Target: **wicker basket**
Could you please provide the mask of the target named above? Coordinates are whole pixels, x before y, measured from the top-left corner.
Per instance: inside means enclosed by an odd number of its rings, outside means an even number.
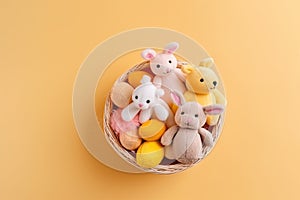
[[[180,172],[191,167],[201,161],[201,160],[191,165],[189,164],[176,163],[168,165],[159,165],[153,168],[144,168],[138,165],[136,162],[135,156],[129,151],[124,148],[120,143],[110,125],[110,119],[114,106],[109,95],[106,100],[104,112],[104,118],[103,116],[104,124],[103,122],[104,127],[105,137],[109,143],[118,154],[120,156],[126,161],[135,167],[145,172],[160,174],[170,174]],[[127,81],[127,77],[131,72],[143,70],[149,68],[149,61],[145,61],[137,65],[130,69],[119,78],[115,83]],[[223,126],[224,118],[224,111],[220,116],[218,121],[215,126],[209,127],[209,131],[211,131],[214,141],[214,145],[218,139],[220,133]],[[209,152],[205,151],[202,159],[206,157]]]

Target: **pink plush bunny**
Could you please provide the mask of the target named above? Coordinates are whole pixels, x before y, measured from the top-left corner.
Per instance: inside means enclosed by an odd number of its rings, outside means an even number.
[[[142,57],[145,59],[150,61],[150,67],[152,71],[156,76],[155,76],[153,81],[155,85],[159,87],[163,87],[165,92],[165,96],[163,98],[167,103],[171,104],[171,99],[169,95],[170,91],[176,90],[182,93],[186,92],[186,88],[184,84],[184,75],[181,70],[176,68],[178,63],[176,58],[173,54],[179,46],[177,42],[172,42],[165,47],[163,52],[158,54],[152,49],[147,49],[142,52]]]
[[[166,124],[168,127],[175,124],[174,119],[173,113],[165,102],[160,98],[164,93],[163,89],[158,88],[152,84],[150,76],[144,75],[141,82],[142,84],[135,88],[133,92],[132,97],[133,102],[124,108],[121,114],[122,119],[126,121],[131,121],[139,112],[139,123],[143,123],[147,121],[151,118],[157,118],[162,121],[166,121]]]
[[[203,107],[197,102],[186,102],[182,94],[176,91],[177,92],[171,92],[171,97],[175,104],[179,107],[175,115],[175,121],[177,125],[173,126],[167,130],[164,134],[161,139],[161,143],[165,146],[165,156],[169,159],[175,159],[180,162],[186,164],[190,164],[194,163],[203,157],[203,149],[207,147],[207,148],[211,148],[213,145],[213,139],[211,133],[207,130],[201,127],[205,124],[207,116],[205,115],[214,115],[219,114],[223,112],[223,106],[215,104]],[[201,135],[203,140],[204,146],[202,142],[200,135]]]

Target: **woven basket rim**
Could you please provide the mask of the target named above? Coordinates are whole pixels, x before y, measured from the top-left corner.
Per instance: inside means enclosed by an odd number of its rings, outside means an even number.
[[[214,144],[210,151],[204,152],[203,158],[199,159],[196,163],[190,164],[185,164],[179,163],[167,165],[159,165],[153,168],[144,168],[138,165],[134,156],[131,155],[128,150],[125,149],[120,143],[116,135],[112,129],[110,125],[110,119],[113,109],[113,104],[110,97],[111,95],[111,91],[106,99],[105,104],[103,120],[103,128],[106,139],[111,146],[120,157],[128,163],[132,165],[143,172],[147,172],[159,174],[171,174],[183,171],[193,166],[198,163],[206,157],[215,146],[220,135],[224,123],[225,111],[221,114],[217,123],[213,128],[211,132],[214,137]],[[127,80],[128,76],[131,72],[142,70],[149,66],[149,61],[145,61],[136,65],[128,70],[119,77],[115,82],[113,86],[120,82],[123,82]]]

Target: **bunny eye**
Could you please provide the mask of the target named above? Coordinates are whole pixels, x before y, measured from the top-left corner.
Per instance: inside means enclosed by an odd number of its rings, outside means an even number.
[[[135,96],[135,99],[138,99],[138,96]]]
[[[160,65],[158,64],[155,66],[158,68],[160,68]]]
[[[149,104],[150,102],[150,100],[147,100],[146,103]]]
[[[195,117],[198,118],[198,114],[195,114]]]
[[[204,79],[202,78],[201,77],[200,82],[204,82]]]
[[[172,61],[171,60],[168,61],[171,65]]]
[[[181,112],[181,115],[184,115],[184,112]]]

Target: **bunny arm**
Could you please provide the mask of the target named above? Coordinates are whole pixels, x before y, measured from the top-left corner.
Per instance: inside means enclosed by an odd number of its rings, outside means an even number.
[[[203,136],[204,140],[203,139],[204,146],[211,147],[213,146],[213,138],[211,133],[207,130],[203,128],[200,128],[199,130],[199,134]]]
[[[226,105],[227,103],[226,99],[222,93],[217,89],[213,90],[213,93],[215,97],[217,105],[218,104]]]
[[[139,108],[135,108],[137,107],[133,104],[135,103],[131,103],[122,110],[121,116],[124,121],[130,121],[137,115],[140,110]]]
[[[155,115],[156,115],[159,120],[164,121],[168,118],[169,114],[168,110],[162,105],[160,104],[155,104],[153,107]]]
[[[186,79],[184,74],[181,69],[176,68],[175,70],[174,68],[174,72],[179,79],[184,82],[185,82],[185,78]]]
[[[171,127],[176,124],[174,120],[174,114],[168,105],[165,101],[159,98],[158,99],[158,103],[163,106],[166,111],[167,109],[168,115],[165,121],[166,122],[166,126],[169,127]]]
[[[147,121],[151,118],[152,112],[152,108],[147,108],[149,109],[141,110],[139,117],[139,122],[142,123],[146,122]]]
[[[161,143],[166,146],[170,145],[171,144],[173,139],[175,135],[178,131],[179,130],[179,126],[175,125],[171,127],[163,134],[163,135],[161,139]]]
[[[162,84],[162,78],[156,75],[153,80],[154,85],[160,88]]]

